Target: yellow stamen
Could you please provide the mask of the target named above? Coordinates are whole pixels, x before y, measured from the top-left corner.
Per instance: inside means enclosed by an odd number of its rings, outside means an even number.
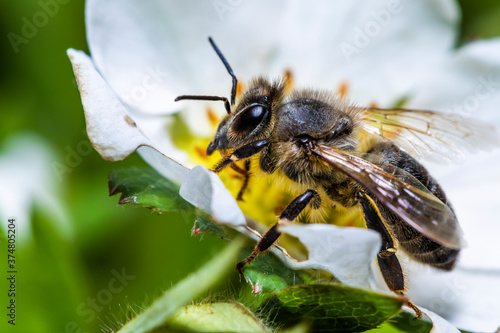
[[[342,99],[347,95],[348,91],[348,86],[347,82],[343,81],[340,85],[338,89],[338,94],[339,94],[341,99]]]
[[[236,92],[236,96],[240,96],[243,93],[244,89],[244,83],[242,81],[238,81],[237,83]]]
[[[195,152],[204,160],[208,160],[209,158],[207,154],[206,153],[206,148],[203,147],[198,145],[194,147]]]
[[[206,113],[207,111],[207,116],[211,125],[215,128],[218,124],[219,124],[220,120],[219,116],[214,112],[212,108],[208,107]]]
[[[285,82],[285,93],[287,93],[287,94],[291,92],[293,88],[294,82],[293,74],[291,70],[290,69],[286,69],[283,78]]]

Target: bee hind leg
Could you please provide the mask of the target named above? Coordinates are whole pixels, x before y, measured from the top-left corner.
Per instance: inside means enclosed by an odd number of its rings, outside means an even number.
[[[269,249],[277,240],[281,234],[278,230],[280,223],[285,222],[292,222],[310,203],[313,208],[319,208],[321,201],[319,194],[313,190],[308,190],[296,198],[287,206],[281,214],[277,223],[276,223],[269,229],[266,232],[261,239],[256,245],[252,253],[245,259],[237,264],[236,268],[241,273],[244,266],[252,261],[261,253]]]
[[[377,260],[383,277],[386,284],[391,291],[397,294],[404,296],[406,300],[406,305],[416,312],[416,319],[421,319],[422,313],[420,309],[412,303],[413,302],[406,297],[406,289],[404,275],[399,261],[396,255],[396,247],[392,236],[383,221],[380,213],[375,202],[367,194],[360,192],[359,193],[358,197],[364,213],[367,228],[378,232],[382,238],[382,243],[381,248],[377,256]]]

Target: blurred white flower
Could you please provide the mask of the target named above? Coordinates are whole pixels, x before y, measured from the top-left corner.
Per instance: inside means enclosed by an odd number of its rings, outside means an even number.
[[[35,207],[42,213],[49,216],[49,220],[56,225],[56,230],[66,237],[72,237],[72,232],[67,215],[58,197],[56,175],[53,169],[53,163],[55,159],[55,154],[49,143],[39,136],[33,133],[24,132],[11,136],[5,141],[0,154],[0,215],[2,227],[7,234],[7,219],[15,218],[15,234],[18,246],[25,246],[31,238],[32,222],[32,212]]]
[[[238,77],[247,80],[257,75],[280,76],[288,68],[292,70],[299,85],[336,90],[343,83],[348,82],[350,97],[362,106],[372,102],[388,107],[403,98],[407,99],[407,107],[431,109],[458,113],[500,125],[499,113],[494,111],[500,103],[500,58],[500,40],[480,41],[455,51],[460,15],[457,5],[450,0],[396,1],[280,1],[229,2],[222,8],[217,1],[179,2],[120,0],[89,0],[86,9],[87,36],[92,58],[79,51],[69,50],[82,97],[89,136],[95,148],[106,160],[121,160],[136,151],[163,175],[183,185],[181,191],[186,198],[235,228],[255,237],[233,199],[227,194],[224,202],[215,193],[227,193],[217,177],[199,168],[189,171],[192,165],[188,154],[174,145],[169,132],[173,123],[172,113],[178,112],[193,132],[202,137],[210,137],[212,128],[206,114],[207,104],[200,102],[175,104],[172,99],[182,94],[229,95],[230,78],[206,40],[209,35],[216,40]],[[494,221],[497,200],[493,191],[500,186],[500,176],[493,166],[498,166],[498,155],[481,154],[460,167],[429,167],[441,182],[455,208],[469,244],[455,273],[440,273],[420,265],[410,277],[410,295],[416,302],[442,315],[463,329],[491,331],[500,325],[496,317],[500,311],[498,302],[490,303],[500,297],[498,288],[480,292],[462,285],[486,275],[500,283],[500,258],[493,256],[492,245],[500,228]],[[461,289],[454,289],[454,298],[437,295],[433,287],[455,276]],[[360,266],[369,262],[379,243],[368,230],[360,230],[370,243],[362,260],[355,262]],[[301,233],[303,242],[318,229],[331,227],[309,225]],[[346,279],[346,283],[366,285],[370,276],[368,270],[361,283]],[[223,105],[210,105],[223,114]],[[339,261],[332,272],[339,275]],[[332,226],[330,238],[338,232]],[[478,320],[477,312],[487,318]],[[465,279],[464,270],[471,272]],[[343,255],[351,255],[339,249]]]

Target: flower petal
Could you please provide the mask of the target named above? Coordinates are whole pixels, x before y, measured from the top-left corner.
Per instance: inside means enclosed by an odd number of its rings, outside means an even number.
[[[187,175],[180,189],[180,195],[186,200],[212,216],[217,221],[231,226],[235,228],[239,227],[246,226],[246,219],[236,202],[217,175],[202,166],[195,166]]]
[[[420,266],[412,265],[411,270],[407,272],[409,277],[409,297],[417,304],[425,306],[445,318],[451,323],[461,329],[477,332],[492,332],[498,329],[500,322],[499,318],[500,308],[498,301],[500,297],[500,291],[497,287],[500,283],[500,270],[466,270],[459,267],[449,273],[436,272],[430,269],[424,269]]]
[[[500,127],[500,116],[496,111],[500,102],[500,59],[494,55],[500,53],[500,38],[475,42],[461,48],[449,60],[438,63],[430,75],[419,82],[415,95],[409,103],[410,107],[426,108],[468,116],[495,126]],[[459,266],[471,268],[491,268],[500,269],[500,260],[491,249],[492,244],[496,244],[496,236],[500,231],[497,216],[498,199],[488,193],[495,193],[500,186],[500,176],[498,172],[500,157],[498,151],[469,155],[461,166],[442,166],[431,164],[427,166],[432,175],[439,180],[455,210],[468,244],[461,254]]]
[[[85,113],[88,136],[94,147],[105,160],[112,161],[122,160],[141,147],[140,153],[156,170],[168,178],[181,183],[188,169],[159,152],[130,116],[128,111],[96,70],[90,58],[84,52],[68,49],[68,55],[72,63],[80,92]]]
[[[15,218],[15,233],[21,246],[27,243],[26,241],[31,238],[31,210],[35,204],[45,213],[50,215],[50,221],[57,225],[57,229],[64,237],[72,237],[72,231],[68,217],[56,194],[56,175],[64,174],[69,167],[56,161],[54,154],[48,143],[40,136],[30,133],[20,133],[7,139],[0,157],[0,205],[0,218],[5,222],[1,224],[7,235],[7,219]]]
[[[152,0],[146,4],[133,0],[88,0],[86,10],[87,35],[92,56],[98,69],[118,95],[136,109],[153,113],[172,112],[182,107],[171,102],[175,96],[181,94],[229,94],[230,78],[205,39],[210,35],[215,38],[238,77],[248,80],[256,75],[281,76],[285,68],[292,68],[301,85],[336,89],[341,81],[349,80],[356,99],[366,104],[375,98],[383,104],[390,103],[409,90],[417,77],[427,75],[432,64],[452,48],[459,19],[458,7],[452,0],[388,2],[384,0],[361,0],[346,2],[335,2],[320,0],[310,2],[262,1],[224,3],[201,1],[193,3]],[[346,48],[355,50],[351,54]]]
[[[122,160],[127,157],[137,149],[140,145],[151,145],[151,141],[145,136],[112,91],[104,80],[95,69],[91,60],[84,52],[71,49],[67,52],[72,63],[86,117],[88,136],[95,148],[105,160],[114,161]]]
[[[407,106],[422,108],[453,113],[474,118],[500,127],[500,113],[496,112],[500,103],[500,60],[496,56],[500,51],[500,38],[474,42],[461,48],[455,53],[435,64],[427,76],[422,76],[419,81],[415,83],[415,89]]]
[[[441,317],[433,312],[429,310],[422,307],[419,307],[425,315],[429,318],[433,325],[433,327],[430,332],[431,333],[458,333],[460,332],[457,328]]]
[[[372,283],[372,275],[370,264],[377,254],[380,249],[381,243],[381,237],[377,232],[367,229],[351,227],[339,227],[327,224],[311,224],[307,225],[294,223],[285,225],[279,227],[280,231],[287,233],[299,239],[308,250],[308,259],[300,262],[289,262],[289,266],[296,269],[316,269],[328,271],[343,283],[351,286],[371,289]]]

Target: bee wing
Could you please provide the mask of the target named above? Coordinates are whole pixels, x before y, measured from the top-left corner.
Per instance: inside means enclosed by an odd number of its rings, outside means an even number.
[[[366,108],[358,108],[363,114],[364,122],[363,129],[367,132],[379,135],[393,141],[400,147],[416,158],[422,158],[436,162],[454,162],[462,160],[466,152],[475,152],[481,150],[487,150],[496,146],[500,146],[500,136],[495,127],[476,121],[456,115],[420,110]]]
[[[389,164],[382,165],[383,169],[365,159],[343,151],[335,150],[325,146],[313,147],[313,153],[360,184],[370,193],[374,196],[387,208],[408,224],[424,235],[445,246],[456,249],[463,247],[464,243],[461,230],[453,212],[449,207],[432,194],[414,177],[403,170]]]

